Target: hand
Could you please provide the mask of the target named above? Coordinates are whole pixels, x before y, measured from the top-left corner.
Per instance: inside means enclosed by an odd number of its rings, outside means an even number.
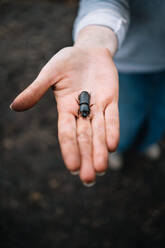
[[[15,99],[11,105],[12,110],[23,111],[32,107],[37,103],[48,89],[52,86],[55,98],[57,102],[58,118],[58,137],[64,161],[68,169],[72,172],[79,171],[80,179],[85,183],[90,183],[95,181],[96,173],[102,173],[107,169],[108,151],[114,151],[118,145],[119,135],[118,99],[118,74],[110,53],[108,49],[98,48],[82,49],[78,47],[69,47],[63,49],[54,56],[43,68],[33,83],[28,87]],[[90,115],[86,118],[82,118],[78,112],[79,108],[78,101],[78,97],[81,91],[88,91],[91,96],[90,100],[91,110]]]

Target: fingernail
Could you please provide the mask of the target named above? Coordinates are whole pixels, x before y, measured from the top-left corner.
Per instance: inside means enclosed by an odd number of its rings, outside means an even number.
[[[102,176],[106,174],[106,172],[104,171],[102,172],[97,172],[96,175],[98,176]]]
[[[12,105],[11,103],[10,108],[12,110],[13,110]]]
[[[89,183],[83,182],[84,187],[85,186],[88,187],[93,187],[91,186],[95,185],[96,181],[94,181]]]
[[[75,170],[77,171],[70,171],[71,174],[76,176],[77,175],[79,174],[79,170]]]

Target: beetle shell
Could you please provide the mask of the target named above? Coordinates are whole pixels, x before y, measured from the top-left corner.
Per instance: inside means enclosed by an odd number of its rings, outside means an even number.
[[[89,106],[90,102],[90,96],[88,92],[86,91],[82,91],[80,95],[79,96],[79,103],[80,107],[79,111],[81,115],[81,116],[85,118],[86,117],[90,114],[90,104]]]
[[[88,92],[86,91],[82,91],[80,95],[79,96],[79,104],[81,104],[85,103],[89,105],[90,103],[90,96]]]
[[[81,104],[83,105],[80,105],[80,112],[82,116],[82,117],[86,117],[90,114],[90,110],[89,105],[85,104]]]

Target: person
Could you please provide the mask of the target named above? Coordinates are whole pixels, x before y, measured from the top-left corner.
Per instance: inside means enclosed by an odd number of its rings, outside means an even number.
[[[165,89],[165,27],[164,29],[165,17],[164,13],[165,7],[165,3],[163,0],[155,1],[148,0],[144,1],[110,0],[81,0],[79,5],[78,14],[74,24],[73,32],[74,42],[73,46],[62,49],[45,65],[33,83],[29,86],[15,99],[11,105],[12,110],[22,111],[33,107],[41,98],[50,87],[52,87],[57,104],[58,116],[58,137],[63,157],[67,168],[74,174],[79,173],[80,178],[85,185],[90,186],[94,183],[97,174],[103,174],[107,168],[109,155],[117,149],[117,152],[120,156],[132,146],[144,123],[147,123],[147,128],[137,149],[139,152],[152,150],[158,148],[157,144],[162,136],[164,131],[165,123],[165,99],[164,95]],[[87,118],[83,118],[79,113],[78,95],[83,91],[90,92],[90,114]],[[120,82],[120,95],[119,88],[118,77]],[[119,140],[119,126],[120,128],[120,143]],[[120,124],[119,121],[119,112],[120,114]]]

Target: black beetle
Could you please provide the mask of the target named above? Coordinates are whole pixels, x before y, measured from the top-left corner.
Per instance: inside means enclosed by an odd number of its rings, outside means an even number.
[[[90,114],[90,94],[86,91],[82,91],[79,96],[78,98],[79,100],[79,106],[80,104],[79,113],[80,111],[81,116],[85,118],[86,117]]]

